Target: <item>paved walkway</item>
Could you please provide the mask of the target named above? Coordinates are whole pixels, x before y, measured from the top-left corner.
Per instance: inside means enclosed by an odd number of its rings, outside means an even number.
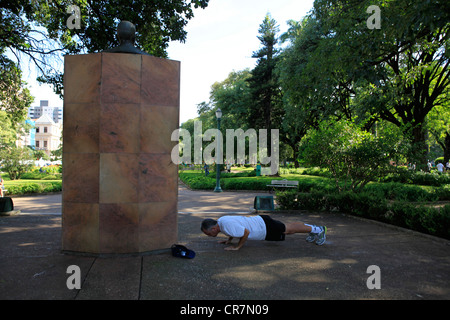
[[[203,218],[220,216],[224,214],[245,214],[251,212],[255,193],[239,192],[226,192],[220,193],[192,191],[179,187],[179,242],[196,251],[197,257],[191,260],[175,258],[168,254],[151,255],[135,257],[102,258],[67,255],[61,253],[61,194],[14,198],[15,209],[22,210],[20,215],[0,218],[0,299],[118,299],[141,300],[159,299],[182,300],[217,300],[368,299],[450,299],[450,243],[442,239],[424,236],[417,233],[339,214],[303,212],[293,214],[281,213],[271,213],[274,218],[286,222],[298,220],[320,225],[327,225],[329,229],[326,245],[320,247],[305,242],[305,235],[290,235],[285,242],[248,241],[240,251],[225,251],[216,239],[205,237],[200,230],[200,223]],[[67,268],[72,265],[79,266],[81,273],[81,289],[69,290],[66,283],[71,274],[67,274]],[[369,266],[379,266],[381,289],[368,289],[367,282],[374,278],[375,274],[367,273]]]

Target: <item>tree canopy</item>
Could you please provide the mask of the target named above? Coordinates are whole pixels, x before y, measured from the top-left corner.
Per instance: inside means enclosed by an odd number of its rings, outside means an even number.
[[[0,2],[0,54],[4,56],[6,48],[14,54],[18,62],[27,56],[38,69],[39,81],[54,84],[56,92],[63,94],[62,73],[53,61],[63,54],[94,53],[117,46],[116,31],[118,23],[122,20],[130,21],[136,25],[136,46],[152,55],[159,57],[167,57],[166,50],[170,41],[185,41],[188,33],[184,29],[190,19],[194,17],[193,8],[207,8],[209,0],[176,0],[172,1],[158,0],[140,0],[136,1],[118,0],[10,0]],[[73,19],[79,19],[79,25],[74,27],[70,24]]]
[[[302,20],[288,20],[288,32],[280,35],[277,23],[269,14],[264,17],[257,36],[261,43],[261,48],[253,53],[258,62],[246,79],[248,86],[242,86],[242,81],[231,74],[222,88],[229,94],[238,87],[244,90],[233,92],[239,103],[239,109],[230,108],[242,128],[279,128],[281,141],[292,150],[293,160],[298,161],[302,150],[310,139],[303,138],[313,135],[326,123],[351,122],[350,129],[364,131],[375,136],[373,141],[378,141],[378,137],[388,136],[394,152],[401,153],[404,161],[426,164],[428,153],[428,145],[431,138],[444,150],[444,162],[450,161],[450,133],[447,127],[450,106],[448,102],[450,82],[449,66],[450,56],[449,49],[450,5],[449,1],[393,0],[381,0],[375,5],[370,0],[315,0],[313,9]],[[207,110],[224,109],[235,104],[218,91],[216,83],[212,90]],[[373,16],[373,8],[377,8],[378,16]],[[280,42],[286,45],[282,48],[276,45]]]

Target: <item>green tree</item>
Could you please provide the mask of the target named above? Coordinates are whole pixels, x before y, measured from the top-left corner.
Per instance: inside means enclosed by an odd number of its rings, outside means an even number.
[[[337,122],[324,121],[320,125],[318,129],[311,132],[308,138],[303,142],[305,145],[304,155],[306,160],[309,164],[327,168],[334,178],[336,183],[336,188],[340,191],[351,190],[355,192],[360,192],[368,182],[372,181],[384,175],[390,170],[390,166],[389,162],[395,152],[395,148],[392,142],[392,137],[385,136],[381,137],[377,137],[363,130],[354,124],[350,122],[342,120]]]
[[[235,129],[240,128],[245,130],[249,128],[249,125],[247,119],[248,110],[252,102],[248,79],[251,77],[250,71],[247,69],[240,71],[232,71],[224,81],[214,83],[211,88],[210,101],[210,105],[214,106],[214,110],[218,108],[221,109],[223,114],[222,123],[224,129]],[[211,115],[215,118],[215,114]]]
[[[57,91],[62,92],[63,86],[61,73],[52,61],[56,57],[66,54],[73,54],[99,52],[117,45],[116,30],[118,23],[122,20],[132,21],[136,26],[136,45],[142,50],[159,57],[167,57],[166,50],[170,41],[185,41],[187,33],[184,29],[189,20],[194,16],[193,8],[206,8],[210,0],[176,0],[172,1],[158,0],[142,0],[136,1],[116,0],[15,0],[13,1],[2,1],[0,5],[0,53],[4,53],[3,49],[8,48],[16,55],[17,59],[21,59],[21,54],[29,57],[35,64],[40,72],[38,80],[54,84]],[[69,29],[67,22],[73,13],[66,10],[72,5],[80,9],[80,28]]]
[[[443,105],[435,107],[428,115],[427,119],[427,123],[428,131],[431,136],[442,149],[444,157],[444,164],[450,161],[450,107],[447,99],[447,103]]]
[[[4,111],[0,110],[0,149],[2,149],[11,144],[14,143],[16,136],[16,132],[13,127],[12,122],[6,111]]]
[[[27,111],[34,99],[31,95],[28,88],[26,88],[26,83],[22,81],[22,73],[17,64],[4,56],[0,55],[0,110],[5,111],[10,121],[9,123],[12,129],[16,129],[18,124],[26,119]]]
[[[20,179],[20,176],[32,167],[31,161],[32,159],[32,154],[30,149],[26,147],[16,147],[14,144],[13,146],[9,146],[0,150],[0,158],[2,165],[2,170],[7,172],[11,180]]]
[[[276,21],[271,18],[270,14],[267,14],[264,19],[258,30],[259,34],[258,38],[262,46],[259,50],[253,53],[252,57],[257,59],[257,64],[251,72],[251,77],[248,79],[252,101],[249,107],[247,120],[250,127],[256,129],[280,129],[283,112],[281,100],[281,92],[279,88],[278,78],[275,69],[278,59],[279,48],[277,49],[278,40],[277,35],[279,28]]]
[[[366,11],[373,1],[341,0],[332,1],[316,0],[312,14],[320,22],[323,36],[322,59],[317,60],[316,65],[324,64],[341,72],[350,80],[348,88],[353,89],[358,86],[374,86],[378,95],[384,102],[369,106],[370,110],[378,115],[380,119],[388,121],[399,127],[410,141],[411,148],[409,158],[422,164],[426,159],[426,151],[424,123],[427,115],[434,107],[440,105],[445,98],[444,94],[450,83],[448,50],[449,46],[450,6],[448,1],[394,0],[385,0],[378,3],[381,13],[381,29],[368,30],[366,22],[369,16]]]
[[[3,148],[14,143],[17,135],[21,133],[23,129],[27,129],[27,125],[23,124],[26,118],[28,108],[34,100],[30,93],[28,88],[26,88],[26,83],[22,81],[22,74],[16,63],[0,54],[0,147]]]
[[[318,126],[319,122],[331,117],[336,117],[339,113],[333,101],[327,97],[333,97],[334,84],[330,72],[319,72],[320,68],[316,64],[315,54],[322,40],[321,30],[318,21],[312,17],[306,17],[300,22],[295,24],[291,21],[291,27],[286,34],[282,35],[283,39],[290,42],[281,54],[277,66],[277,73],[279,77],[279,81],[283,94],[283,106],[285,113],[282,124],[283,132],[281,139],[293,149],[295,164],[298,168],[299,148],[300,142],[310,129]]]

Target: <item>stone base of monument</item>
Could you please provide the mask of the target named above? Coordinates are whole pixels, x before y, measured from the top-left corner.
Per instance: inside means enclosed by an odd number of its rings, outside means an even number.
[[[179,86],[180,62],[140,54],[102,52],[84,55],[65,56],[64,79],[63,185],[62,252],[93,255],[146,254],[169,249],[177,240],[177,208],[178,174],[177,167],[171,160],[171,150],[178,142],[171,142],[171,133],[178,128],[179,114]]]

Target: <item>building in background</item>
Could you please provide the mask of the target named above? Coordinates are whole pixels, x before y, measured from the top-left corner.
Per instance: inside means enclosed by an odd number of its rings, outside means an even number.
[[[32,126],[28,133],[23,132],[23,134],[17,138],[16,145],[25,147],[28,146],[36,150],[42,150],[49,156],[51,156],[51,152],[57,150],[62,142],[61,139],[63,122],[62,121],[62,107],[53,107],[48,105],[48,100],[40,100],[40,106],[30,107],[28,111],[28,115],[29,119],[25,121]]]
[[[49,104],[48,100],[40,100],[40,106],[36,106],[28,108],[28,117],[33,120],[38,119],[42,116],[45,115],[49,116],[53,121],[53,122],[57,123],[62,122],[63,116],[63,111],[62,107],[49,106]]]
[[[62,126],[62,122],[55,123],[47,114],[43,114],[40,118],[35,121],[35,150],[43,150],[47,155],[51,156],[51,151],[57,150],[61,143]]]

